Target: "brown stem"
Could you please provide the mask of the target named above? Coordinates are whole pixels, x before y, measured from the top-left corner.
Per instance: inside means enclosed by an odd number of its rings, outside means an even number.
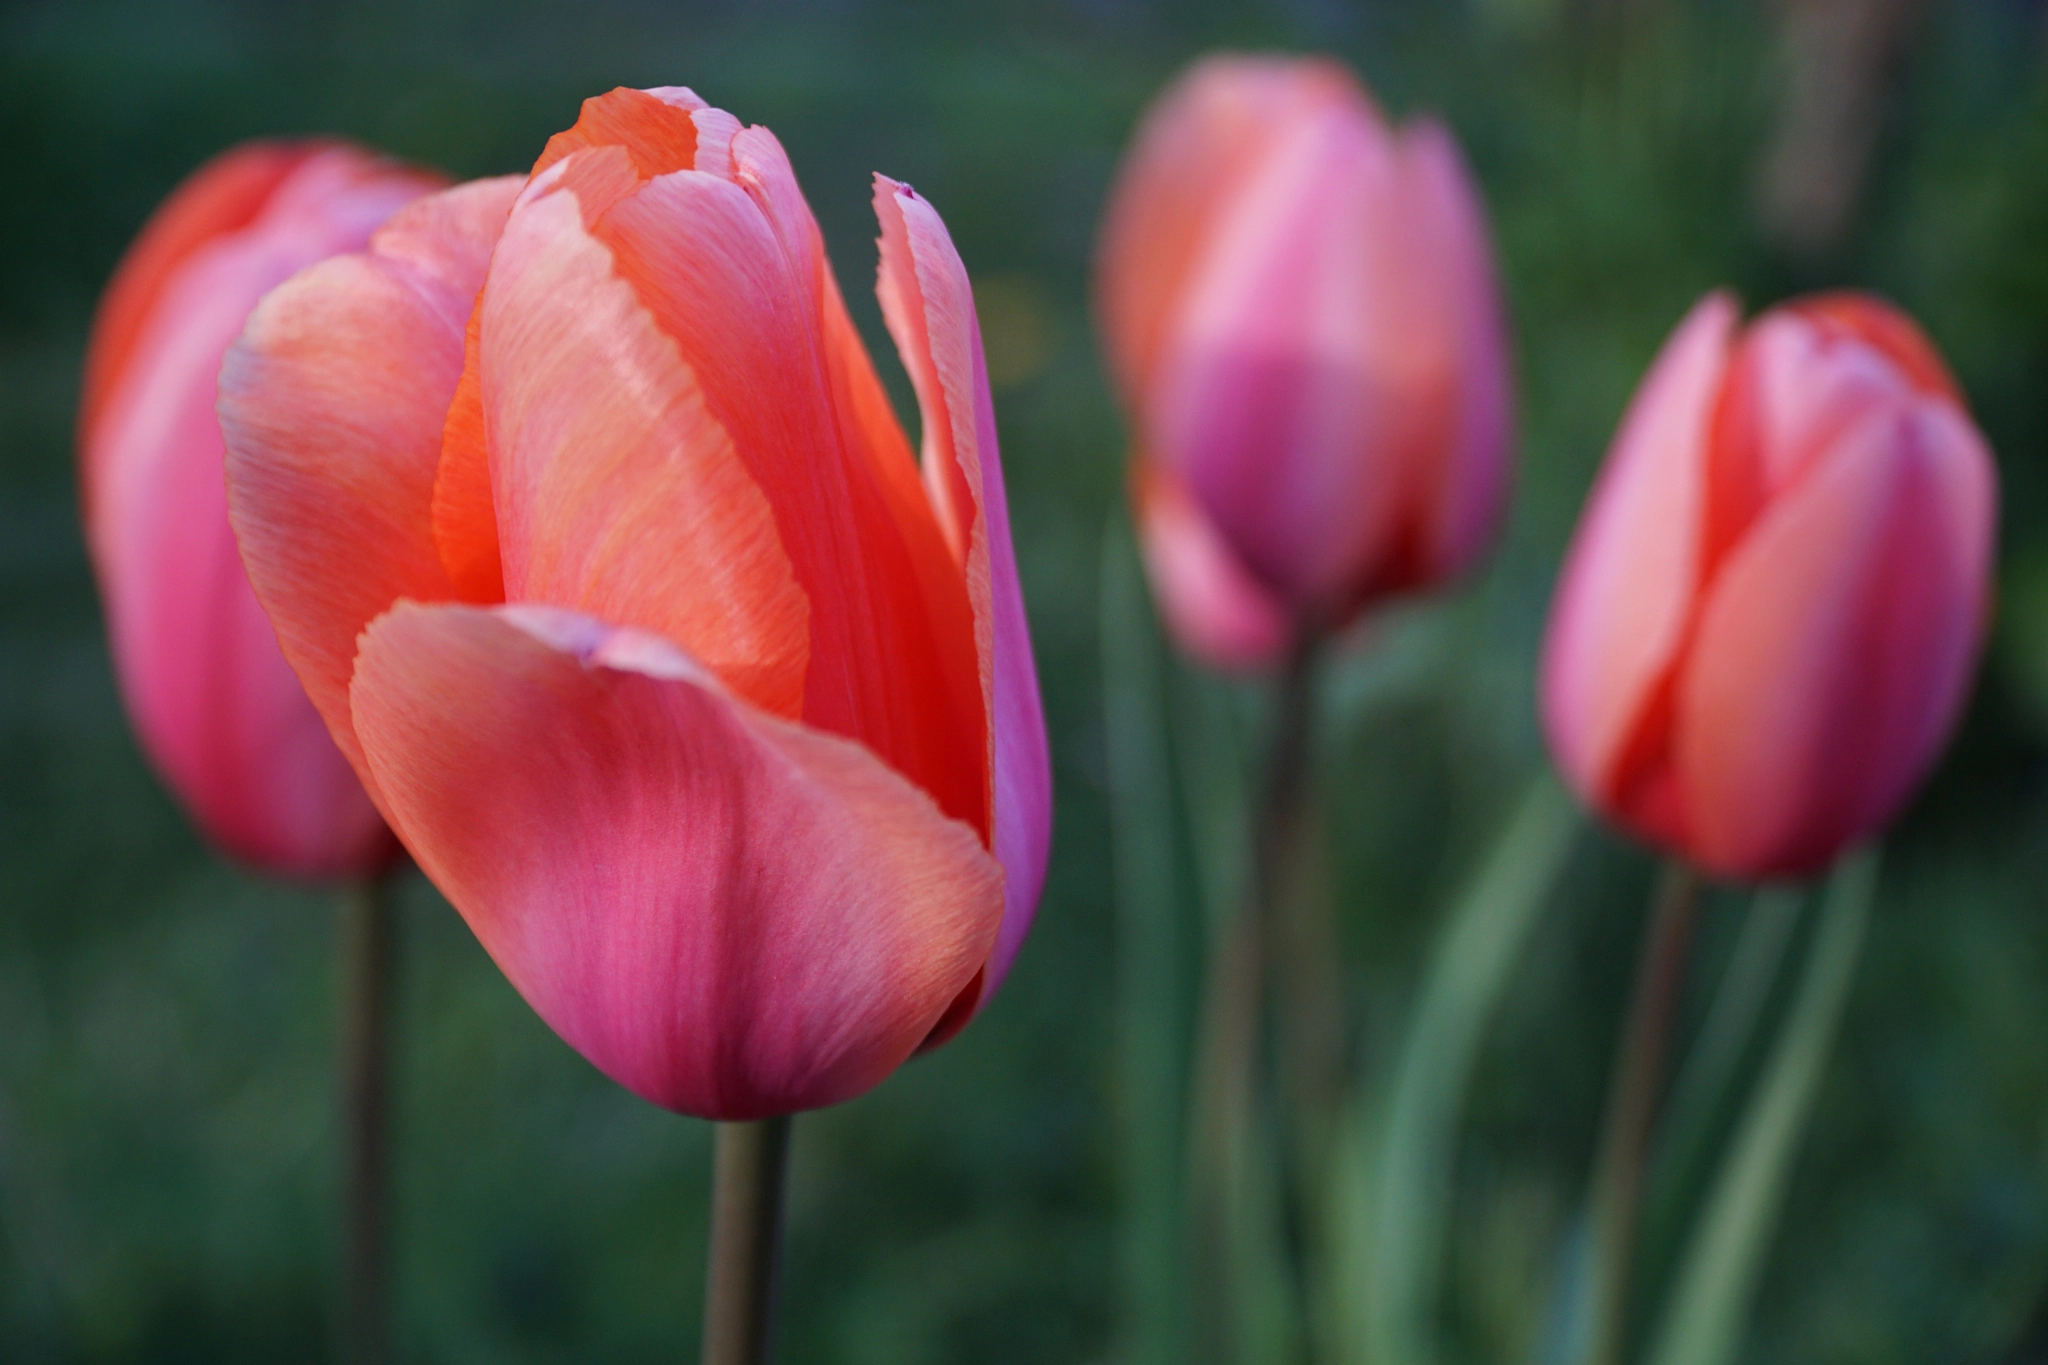
[[[758,1121],[718,1124],[701,1365],[766,1365],[771,1355],[786,1171],[791,1122],[786,1115]]]
[[[1675,863],[1668,868],[1660,884],[1638,962],[1628,1018],[1618,1045],[1592,1196],[1592,1316],[1587,1357],[1588,1365],[1618,1365],[1625,1347],[1628,1304],[1647,1152],[1665,1081],[1665,1063],[1689,962],[1698,898],[1697,880],[1689,868]]]
[[[394,918],[389,879],[357,883],[341,892],[339,910],[339,1067],[343,1157],[343,1264],[342,1357],[347,1365],[381,1365],[389,1356],[388,1268],[389,1158],[389,1023],[394,953]]]
[[[1282,920],[1280,885],[1298,833],[1312,719],[1314,666],[1319,652],[1319,635],[1305,630],[1277,682],[1265,779],[1254,818],[1251,875],[1245,899],[1212,952],[1205,982],[1191,1116],[1196,1127],[1191,1139],[1194,1238],[1203,1293],[1197,1295],[1198,1337],[1214,1360],[1233,1356],[1244,1306],[1235,1250],[1246,1240],[1238,1224],[1247,1205],[1248,1160],[1257,1099],[1269,972],[1291,945]]]

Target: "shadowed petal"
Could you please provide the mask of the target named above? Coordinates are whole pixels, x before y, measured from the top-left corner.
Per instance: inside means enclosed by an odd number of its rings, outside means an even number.
[[[1289,625],[1283,605],[1245,569],[1175,475],[1140,457],[1132,462],[1132,496],[1140,546],[1160,612],[1177,642],[1192,655],[1221,670],[1251,671],[1268,667],[1279,661],[1288,644]]]
[[[923,469],[939,523],[963,569],[974,618],[989,739],[993,851],[1006,876],[1002,930],[974,1009],[1000,986],[1026,934],[1042,888],[1051,832],[1051,784],[1043,715],[1011,535],[993,410],[971,288],[964,268],[936,211],[907,186],[877,175],[874,201],[882,230],[878,291],[885,317],[918,394],[924,442]],[[969,1011],[963,1010],[951,1026],[964,1023]]]
[[[365,747],[403,837],[517,988],[552,1027],[608,1075],[652,1102],[709,1118],[745,1119],[844,1101],[877,1083],[921,1042],[986,959],[1001,913],[1001,875],[968,826],[944,818],[927,797],[858,745],[775,719],[732,698],[698,665],[665,641],[558,610],[400,605],[366,631],[353,699]]]

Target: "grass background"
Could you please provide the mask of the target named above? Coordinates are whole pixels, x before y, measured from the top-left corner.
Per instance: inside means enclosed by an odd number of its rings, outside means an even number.
[[[2048,1261],[2048,464],[2048,41],[2038,3],[1932,3],[1888,99],[1864,207],[1843,245],[1819,260],[1782,257],[1754,227],[1750,188],[1782,85],[1769,8],[1725,0],[1382,0],[655,3],[51,0],[0,9],[0,1356],[22,1362],[306,1361],[324,1351],[333,1236],[331,907],[321,895],[251,879],[210,857],[154,782],[123,726],[76,521],[70,431],[84,331],[97,290],[149,208],[201,159],[244,136],[334,130],[467,177],[523,169],[584,96],[616,85],[686,84],[785,141],[873,345],[871,170],[910,180],[941,209],[978,284],[1060,798],[1053,869],[1038,927],[1004,996],[961,1039],[854,1103],[800,1122],[793,1177],[784,1358],[792,1363],[1093,1362],[1117,1353],[1114,951],[1096,638],[1099,537],[1120,496],[1121,437],[1086,313],[1090,240],[1117,154],[1143,102],[1192,55],[1211,46],[1331,50],[1355,64],[1393,111],[1438,110],[1462,138],[1492,205],[1518,345],[1522,425],[1518,509],[1488,573],[1450,599],[1401,612],[1334,667],[1319,767],[1343,921],[1357,1066],[1372,1075],[1392,1046],[1438,915],[1540,756],[1531,666],[1557,558],[1625,397],[1666,330],[1705,288],[1731,283],[1756,307],[1808,286],[1858,282],[1912,308],[1953,361],[2000,458],[2005,488],[1999,623],[1961,739],[1891,842],[1874,932],[1767,1275],[1751,1356],[1765,1362],[1989,1361],[2017,1355]],[[538,1024],[428,885],[404,890],[396,1278],[404,1361],[672,1361],[695,1350],[710,1130],[652,1109],[606,1082]],[[1651,863],[1615,839],[1582,847],[1491,1031],[1463,1144],[1444,1325],[1458,1358],[1533,1360],[1591,1144]],[[1702,972],[1710,980],[1738,903],[1709,912]]]

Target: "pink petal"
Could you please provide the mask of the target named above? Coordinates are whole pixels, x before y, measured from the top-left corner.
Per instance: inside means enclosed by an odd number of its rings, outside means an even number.
[[[1773,503],[1722,570],[1706,603],[1678,698],[1676,755],[1691,850],[1709,869],[1744,878],[1810,872],[1891,819],[1938,752],[1964,704],[1985,624],[1996,493],[1990,454],[1957,408],[1946,400],[1904,400],[1878,406],[1841,436],[1800,483]]]
[[[404,838],[516,987],[554,1029],[610,1077],[659,1105],[715,1119],[746,1119],[844,1101],[876,1084],[915,1049],[986,959],[1000,914],[1000,874],[969,827],[943,817],[927,797],[857,745],[779,720],[731,698],[695,663],[664,641],[560,611],[400,604],[366,632],[353,700],[365,747]]]
[[[423,176],[393,172],[352,149],[330,148],[296,160],[246,227],[186,251],[162,276],[129,338],[121,370],[106,380],[86,444],[88,537],[106,600],[115,659],[126,701],[146,751],[210,838],[244,860],[275,870],[322,877],[372,869],[393,852],[389,837],[297,683],[237,557],[222,483],[223,435],[214,413],[215,380],[224,354],[262,293],[306,264],[361,244],[381,220],[427,188]]]
[[[1216,222],[1268,144],[1298,122],[1332,106],[1367,107],[1355,80],[1339,65],[1328,60],[1219,56],[1199,61],[1151,106],[1118,175],[1104,218],[1097,264],[1096,294],[1105,344],[1115,379],[1130,410],[1143,413],[1182,292]]]
[[[1709,422],[1721,383],[1738,308],[1731,296],[1715,292],[1696,306],[1668,340],[1632,401],[1586,506],[1563,566],[1548,622],[1539,682],[1542,719],[1554,758],[1573,787],[1591,803],[1610,810],[1634,775],[1627,771],[1631,750],[1661,752],[1661,736],[1643,736],[1655,695],[1668,678],[1689,629],[1699,584]]]
[[[1161,616],[1180,648],[1208,665],[1226,671],[1255,671],[1275,666],[1289,645],[1290,625],[1283,605],[1247,572],[1176,476],[1141,458],[1132,465],[1132,500],[1142,555]]]
[[[1147,454],[1180,474],[1212,520],[1255,574],[1294,603],[1330,613],[1392,556],[1431,415],[1442,410],[1449,379],[1446,317],[1416,275],[1401,216],[1389,211],[1401,189],[1388,133],[1377,120],[1335,104],[1286,130],[1224,208],[1187,283],[1155,369],[1141,425]]]
[[[1454,139],[1440,124],[1424,119],[1404,129],[1399,137],[1404,180],[1409,186],[1418,269],[1432,280],[1443,318],[1449,323],[1447,409],[1418,486],[1420,497],[1414,578],[1419,585],[1435,584],[1465,571],[1491,541],[1506,511],[1509,493],[1512,416],[1509,349],[1500,289],[1489,244],[1484,206]]]
[[[492,437],[490,465],[507,597],[574,608],[669,637],[751,703],[787,717],[802,714],[810,607],[780,542],[771,506],[734,449],[728,430],[710,414],[696,376],[614,266],[613,252],[586,231],[573,193],[529,195],[514,212],[494,259],[479,318],[480,396]]]
[[[347,704],[359,631],[401,596],[432,601],[453,595],[431,535],[432,490],[445,415],[461,368],[464,321],[519,180],[507,178],[466,184],[421,201],[393,219],[364,252],[328,260],[277,288],[256,309],[221,370],[219,413],[228,448],[229,509],[250,579],[290,663],[342,751],[369,783]]]
[[[923,468],[938,519],[964,571],[974,619],[989,744],[993,820],[992,849],[1005,874],[1005,913],[980,993],[949,1023],[956,1028],[1000,986],[1023,942],[1042,890],[1051,832],[1051,780],[1044,724],[1028,627],[1015,562],[991,396],[969,279],[937,211],[907,186],[877,175],[874,200],[882,232],[878,291],[884,315],[919,397],[924,445]]]

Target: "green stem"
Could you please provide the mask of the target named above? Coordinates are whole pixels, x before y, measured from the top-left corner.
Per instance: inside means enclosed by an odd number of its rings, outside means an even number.
[[[718,1124],[701,1365],[765,1365],[770,1360],[791,1119],[781,1116],[758,1121]]]
[[[1591,1318],[1586,1359],[1589,1365],[1618,1365],[1625,1349],[1628,1307],[1648,1147],[1664,1084],[1665,1063],[1689,962],[1698,900],[1697,881],[1690,869],[1676,863],[1668,869],[1659,888],[1637,968],[1629,1015],[1619,1043],[1600,1150],[1595,1167],[1592,1206]]]
[[[343,1269],[342,1358],[349,1365],[381,1365],[389,1356],[388,1269],[389,1159],[389,1023],[394,953],[394,918],[388,879],[355,884],[342,891],[339,908],[340,1036],[339,1060],[343,1158]]]

